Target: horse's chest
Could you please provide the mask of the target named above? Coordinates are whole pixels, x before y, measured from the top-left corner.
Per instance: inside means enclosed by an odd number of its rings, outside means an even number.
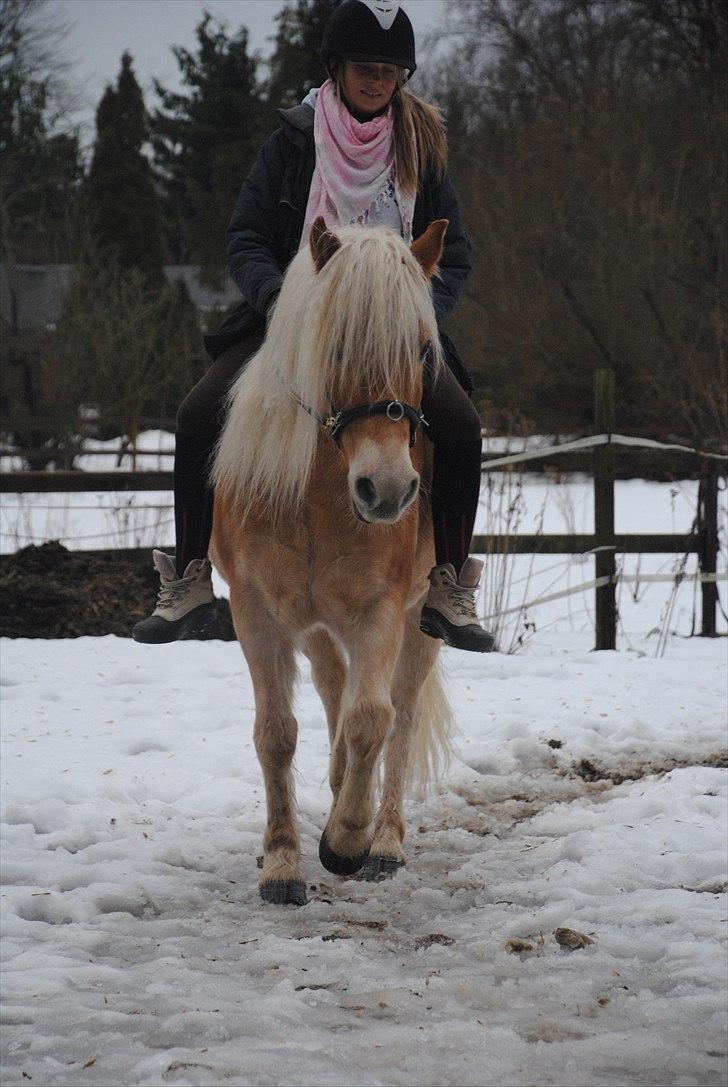
[[[256,579],[263,589],[268,605],[291,630],[301,630],[318,623],[337,628],[350,612],[368,608],[391,590],[393,556],[389,554],[390,548],[367,539],[365,534],[353,531],[351,541],[330,537],[323,526],[315,527],[303,520],[283,534],[279,533],[260,540],[256,549]]]

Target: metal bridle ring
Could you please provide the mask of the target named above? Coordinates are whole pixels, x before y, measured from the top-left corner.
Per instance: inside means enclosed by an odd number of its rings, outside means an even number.
[[[405,416],[405,410],[403,405],[398,401],[393,401],[387,405],[386,412],[387,418],[391,421],[398,422],[403,420]]]

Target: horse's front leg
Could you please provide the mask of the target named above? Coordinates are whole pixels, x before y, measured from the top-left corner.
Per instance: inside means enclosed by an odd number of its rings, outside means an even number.
[[[331,782],[334,798],[332,812],[321,838],[319,853],[322,864],[330,871],[340,874],[353,874],[363,865],[368,855],[371,838],[373,773],[384,742],[395,718],[391,695],[392,677],[402,638],[404,619],[402,610],[389,600],[369,610],[355,625],[339,632],[351,659],[339,725],[331,757]]]
[[[231,592],[231,609],[237,634],[247,660],[254,688],[256,708],[254,741],[264,778],[267,806],[267,824],[264,836],[264,862],[259,884],[261,898],[272,903],[302,905],[306,903],[305,878],[300,865],[300,841],[295,814],[292,765],[297,739],[297,722],[291,710],[294,680],[296,671],[293,645],[280,631],[267,613],[261,600],[249,591],[241,595]]]
[[[408,611],[405,633],[393,682],[393,700],[396,714],[394,724],[388,736],[384,756],[384,772],[382,792],[369,855],[362,872],[364,878],[374,881],[392,875],[406,862],[402,845],[405,835],[405,825],[402,812],[403,800],[411,757],[411,748],[418,730],[424,732],[419,741],[424,745],[423,758],[428,761],[432,740],[430,734],[438,721],[444,731],[449,721],[449,709],[435,672],[431,674],[439,652],[439,641],[423,635],[419,628],[421,602]]]
[[[307,632],[301,640],[301,648],[310,661],[313,682],[324,706],[329,733],[330,751],[334,748],[343,692],[346,680],[347,666],[337,644],[329,632],[322,627]]]

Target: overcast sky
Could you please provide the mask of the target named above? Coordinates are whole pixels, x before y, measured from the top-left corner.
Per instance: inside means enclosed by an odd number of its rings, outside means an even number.
[[[251,47],[267,56],[272,50],[271,38],[275,31],[274,16],[284,5],[284,0],[51,0],[51,8],[68,25],[67,54],[70,63],[70,80],[81,107],[77,118],[85,123],[86,136],[91,138],[94,113],[106,83],[114,80],[119,70],[121,53],[127,48],[134,60],[134,68],[149,105],[153,105],[152,76],[169,88],[178,86],[178,70],[170,46],[177,44],[193,49],[195,44],[194,30],[205,10],[224,21],[232,32],[244,24],[249,30]],[[403,5],[411,18],[418,39],[437,25],[444,12],[447,0],[405,0]]]

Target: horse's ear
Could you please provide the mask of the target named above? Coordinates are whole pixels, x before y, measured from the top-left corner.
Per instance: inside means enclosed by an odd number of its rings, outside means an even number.
[[[318,216],[314,222],[310,235],[310,247],[317,273],[320,272],[325,265],[340,247],[341,243],[338,237],[329,231],[322,216]]]
[[[437,268],[443,251],[445,234],[449,224],[448,219],[440,219],[432,222],[418,239],[411,244],[411,251],[423,269],[427,278],[431,277]]]

